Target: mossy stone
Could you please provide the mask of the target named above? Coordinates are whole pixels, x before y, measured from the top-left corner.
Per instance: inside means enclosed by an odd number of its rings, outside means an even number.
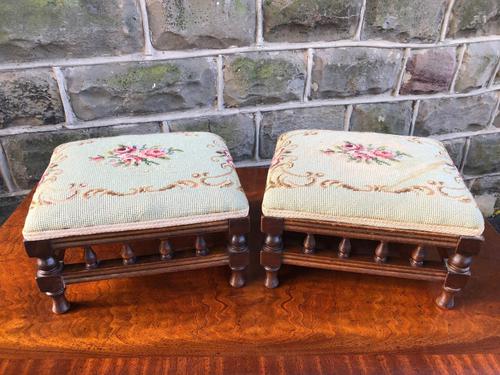
[[[481,95],[457,98],[446,98],[421,101],[415,125],[414,134],[418,136],[424,136],[460,132],[478,131],[487,127],[491,118],[491,114],[496,104],[496,97],[495,93],[487,93]]]
[[[439,39],[441,25],[443,20],[448,0],[371,0],[367,2],[362,39],[381,39],[400,42],[435,42]]]
[[[49,69],[35,69],[34,70],[7,72],[0,73],[0,127],[6,127],[22,125],[46,125],[64,122],[65,119],[61,101],[56,81],[52,77]]]
[[[497,0],[456,0],[452,10],[452,14],[448,29],[448,37],[471,37],[485,35],[494,35],[500,33],[500,2]]]
[[[63,72],[67,79],[68,91],[75,114],[81,120],[91,120],[113,116],[138,115],[212,106],[216,98],[216,66],[214,58],[194,58],[157,63],[123,63],[110,66],[100,65],[70,68],[65,68]]]
[[[359,19],[362,1],[358,0],[294,0],[285,2],[281,0],[264,0],[264,25],[265,39],[271,41],[300,42],[308,41],[335,40],[352,38],[354,36]]]
[[[153,45],[158,49],[162,50],[204,48],[225,48],[231,46],[244,46],[252,44],[255,40],[256,17],[255,0],[223,0],[215,1],[199,0],[179,1],[147,0],[147,8]]]
[[[467,156],[464,167],[464,174],[471,176],[475,176],[500,172],[500,161],[499,157],[500,153],[500,133],[495,133],[491,134],[488,134],[471,137],[469,150]]]
[[[227,58],[224,77],[225,81],[224,96],[224,102],[230,107],[249,105],[278,103],[293,100],[300,100],[303,92],[305,79],[305,58],[303,54],[292,52],[272,53],[253,53],[234,56]]]
[[[412,117],[412,101],[403,101],[405,102],[387,103],[365,104],[355,105],[351,117],[350,130],[354,131],[387,133],[389,134],[408,135],[410,129]]]
[[[108,0],[104,1],[88,0],[2,0],[0,4],[0,62],[18,62],[52,58],[85,57],[103,55],[117,55],[125,53],[139,52],[143,47],[143,36],[140,11],[137,2],[133,0]]]

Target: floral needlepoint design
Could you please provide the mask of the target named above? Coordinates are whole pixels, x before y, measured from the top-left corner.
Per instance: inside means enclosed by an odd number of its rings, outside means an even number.
[[[216,151],[217,155],[223,158],[223,159],[226,163],[228,165],[234,168],[235,167],[233,159],[231,155],[228,150],[224,149],[225,150],[220,150]]]
[[[336,145],[332,148],[320,151],[326,154],[345,154],[351,161],[368,163],[374,162],[380,165],[391,165],[391,162],[399,162],[404,157],[411,157],[410,155],[396,150],[390,150],[385,146],[376,146],[370,145],[356,144],[346,141],[341,145]]]
[[[146,145],[139,146],[133,145],[117,145],[119,146],[109,151],[104,155],[99,155],[89,158],[93,161],[100,162],[106,160],[116,167],[123,166],[127,167],[130,166],[140,166],[141,164],[150,165],[159,165],[158,161],[170,159],[169,156],[177,152],[182,152],[182,150],[171,147],[170,148],[166,148],[159,146],[153,146],[149,147]]]

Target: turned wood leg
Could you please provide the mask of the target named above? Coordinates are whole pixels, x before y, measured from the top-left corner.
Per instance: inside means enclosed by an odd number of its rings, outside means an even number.
[[[281,257],[283,248],[282,237],[281,235],[277,235],[267,234],[266,238],[265,243],[261,251],[261,265],[265,267],[266,273],[265,286],[268,288],[276,288],[279,284],[278,275],[278,271],[281,265]]]
[[[97,267],[98,266],[98,262],[97,257],[91,246],[85,246],[84,249],[84,253],[85,267],[88,269],[92,269]]]
[[[442,292],[441,293],[436,300],[436,304],[441,308],[446,309],[450,309],[454,307],[454,298],[456,294],[464,288],[470,276],[470,265],[472,261],[472,257],[463,255],[458,253],[456,253],[448,259],[447,263],[448,273],[445,280]]]
[[[61,274],[63,266],[63,262],[56,260],[54,257],[50,256],[46,258],[40,258],[37,260],[38,268],[36,280],[40,290],[52,299],[52,311],[57,314],[61,314],[66,312],[70,309],[70,305],[65,296],[65,285]]]
[[[351,248],[351,244],[349,239],[347,238],[343,238],[339,244],[338,251],[338,257],[341,258],[347,258],[350,256]]]
[[[419,267],[423,266],[425,256],[426,252],[424,247],[422,245],[418,245],[412,252],[410,258],[410,262],[411,266],[415,267]]]
[[[130,265],[135,263],[136,261],[136,257],[134,252],[132,248],[129,244],[123,244],[121,254],[124,266],[125,265]]]
[[[316,243],[315,236],[312,234],[310,234],[308,233],[304,241],[303,246],[303,252],[306,254],[314,254],[316,250]]]
[[[231,236],[231,241],[228,246],[229,260],[229,265],[231,269],[230,286],[237,288],[244,286],[245,282],[245,276],[244,272],[249,263],[249,251],[247,246],[246,241],[245,235],[241,234],[235,234]]]
[[[387,261],[388,251],[388,245],[385,241],[381,241],[378,245],[375,251],[374,261],[377,263],[384,263]]]
[[[209,251],[206,244],[205,240],[203,236],[197,236],[196,239],[195,243],[196,255],[199,256],[204,256],[208,255]]]
[[[170,241],[166,240],[162,240],[160,243],[159,251],[161,255],[161,260],[168,260],[173,259],[174,255],[174,252],[172,247]]]

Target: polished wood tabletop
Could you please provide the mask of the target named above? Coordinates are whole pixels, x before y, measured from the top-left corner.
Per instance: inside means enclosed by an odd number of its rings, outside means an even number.
[[[258,263],[258,253],[262,238],[259,232],[259,216],[266,170],[257,168],[239,169],[243,185],[250,201],[253,227],[250,237],[251,265],[248,271],[248,284],[242,289],[233,289],[228,284],[229,268],[225,267],[144,277],[112,280],[69,286],[66,293],[73,306],[68,314],[54,315],[50,310],[50,299],[39,292],[34,279],[36,263],[24,253],[21,232],[29,201],[25,201],[0,230],[0,374],[137,374],[265,374],[333,374],[430,374],[500,374],[500,237],[488,224],[485,236],[485,247],[472,266],[472,278],[452,311],[439,310],[432,302],[442,286],[438,283],[284,266],[280,272],[281,286],[270,291],[263,286],[264,275]],[[97,247],[98,256],[119,255],[118,246]],[[78,259],[83,253],[76,249],[70,251],[70,258]],[[147,249],[148,243],[135,245]]]

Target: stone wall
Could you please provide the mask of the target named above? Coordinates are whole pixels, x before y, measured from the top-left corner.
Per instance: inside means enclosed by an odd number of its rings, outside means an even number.
[[[0,207],[4,218],[29,191],[43,172],[53,148],[61,143],[84,138],[113,135],[198,130],[214,132],[225,138],[239,166],[267,165],[277,138],[284,131],[299,128],[318,128],[410,134],[434,137],[444,141],[486,214],[500,205],[500,124],[499,108],[500,3],[496,0],[116,0],[1,0],[0,7]]]

